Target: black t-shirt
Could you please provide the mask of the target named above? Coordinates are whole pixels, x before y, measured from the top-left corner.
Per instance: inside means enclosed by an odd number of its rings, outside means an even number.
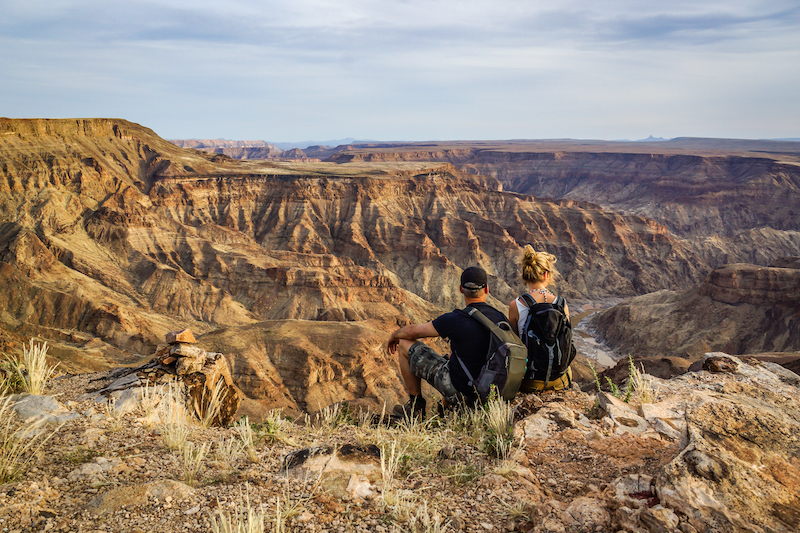
[[[451,347],[451,355],[449,361],[449,368],[453,385],[461,393],[470,396],[474,396],[474,391],[468,385],[469,379],[456,359],[455,354],[459,357],[472,375],[476,380],[487,358],[491,337],[489,330],[476,320],[460,310],[455,310],[440,316],[432,321],[434,327],[441,337],[449,339]],[[504,314],[484,302],[479,302],[468,305],[477,309],[495,323],[508,320]]]

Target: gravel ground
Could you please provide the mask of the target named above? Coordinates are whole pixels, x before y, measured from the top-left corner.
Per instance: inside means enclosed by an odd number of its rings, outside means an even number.
[[[599,420],[596,438],[566,427],[552,439],[527,442],[505,463],[488,454],[472,436],[458,433],[450,427],[430,427],[409,437],[396,427],[366,427],[342,422],[317,426],[283,421],[278,429],[260,426],[253,461],[243,452],[227,464],[221,451],[223,442],[236,440],[236,429],[192,427],[187,440],[210,448],[198,474],[190,477],[182,454],[165,447],[159,426],[144,418],[142,412],[111,416],[102,404],[79,400],[82,393],[106,385],[103,373],[69,376],[53,381],[47,392],[80,417],[63,424],[42,447],[22,478],[0,487],[0,532],[46,531],[143,533],[147,532],[212,531],[212,522],[249,504],[252,510],[263,510],[268,531],[328,532],[385,531],[532,531],[548,517],[562,512],[574,499],[582,496],[599,497],[610,481],[628,472],[653,474],[676,453],[676,445],[668,441],[602,434]],[[325,487],[318,478],[293,480],[281,467],[287,453],[306,447],[329,444],[380,445],[393,437],[411,442],[388,489],[380,480],[366,498],[355,498]],[[546,405],[562,405],[577,413],[592,415],[595,397],[575,391],[524,397],[517,407],[518,420]]]

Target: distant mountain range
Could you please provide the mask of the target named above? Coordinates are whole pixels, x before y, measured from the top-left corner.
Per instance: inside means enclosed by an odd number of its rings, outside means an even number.
[[[358,140],[349,137],[347,138],[334,140],[320,141],[281,142],[270,143],[277,147],[284,150],[289,150],[294,148],[305,149],[311,146],[323,146],[334,147],[356,143],[373,142],[376,141]]]

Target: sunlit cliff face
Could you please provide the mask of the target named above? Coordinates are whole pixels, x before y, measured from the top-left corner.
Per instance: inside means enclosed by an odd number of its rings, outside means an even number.
[[[188,326],[199,335],[213,333],[216,351],[237,353],[234,373],[250,396],[304,407],[329,400],[396,393],[395,381],[368,377],[396,370],[380,348],[388,331],[409,322],[423,322],[462,304],[456,288],[461,269],[478,264],[490,273],[490,302],[502,309],[522,288],[517,272],[520,248],[528,243],[556,254],[562,278],[556,289],[569,298],[623,297],[694,286],[723,258],[747,256],[755,249],[776,253],[796,246],[791,232],[768,228],[744,229],[734,237],[681,235],[643,215],[619,213],[585,201],[543,199],[499,190],[503,178],[466,173],[472,152],[460,153],[450,161],[395,160],[304,163],[245,161],[178,148],[138,125],[118,120],[4,120],[0,121],[0,208],[4,214],[0,234],[0,291],[7,302],[1,321],[11,336],[42,336],[60,344],[61,357],[77,368],[99,368],[146,358],[167,331]],[[638,187],[631,175],[622,190]],[[324,335],[314,333],[324,321]]]

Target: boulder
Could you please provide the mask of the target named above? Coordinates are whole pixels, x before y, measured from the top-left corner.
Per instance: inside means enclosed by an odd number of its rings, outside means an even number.
[[[608,393],[602,392],[598,394],[598,400],[602,409],[606,412],[612,421],[615,434],[629,433],[642,434],[651,429],[647,421],[636,413],[630,405]]]
[[[295,451],[287,455],[284,460],[282,470],[290,478],[305,480],[319,478],[321,486],[340,499],[373,499],[377,494],[374,484],[382,478],[380,463],[380,449],[373,445],[366,446],[348,445],[339,446],[325,445]]]
[[[610,524],[611,518],[603,503],[597,499],[585,497],[578,497],[572,501],[561,517],[564,524],[570,526],[572,530],[582,532],[591,532],[599,530],[606,530]]]
[[[194,489],[182,483],[172,480],[160,480],[147,483],[113,488],[101,494],[88,504],[88,509],[98,515],[112,514],[120,510],[124,507],[149,504],[151,498],[163,500],[170,496],[173,500],[186,499],[194,493]]]
[[[21,419],[36,422],[51,424],[60,424],[80,417],[79,415],[70,411],[63,405],[51,396],[46,396],[26,394],[11,395],[11,401],[13,402],[12,409]]]
[[[143,387],[164,386],[175,382],[180,385],[188,399],[188,409],[200,419],[204,420],[213,404],[216,411],[211,420],[211,425],[226,426],[232,423],[244,396],[234,383],[226,358],[222,353],[208,352],[200,348],[183,343],[172,344],[159,345],[149,363],[133,368],[121,368],[110,372],[109,377],[113,378],[112,382],[96,392],[84,394],[81,399],[94,399],[99,402],[106,402],[112,399],[116,401],[116,406],[126,412],[135,410],[143,396]]]
[[[660,473],[655,485],[660,501],[664,506],[688,517],[688,523],[698,531],[768,531],[786,533],[800,530],[800,451],[800,403],[797,388],[786,383],[763,365],[751,365],[738,358],[724,354],[730,372],[711,374],[703,372],[691,373],[676,379],[686,387],[695,390],[686,400],[688,444]],[[708,358],[723,359],[721,354],[710,354]]]

